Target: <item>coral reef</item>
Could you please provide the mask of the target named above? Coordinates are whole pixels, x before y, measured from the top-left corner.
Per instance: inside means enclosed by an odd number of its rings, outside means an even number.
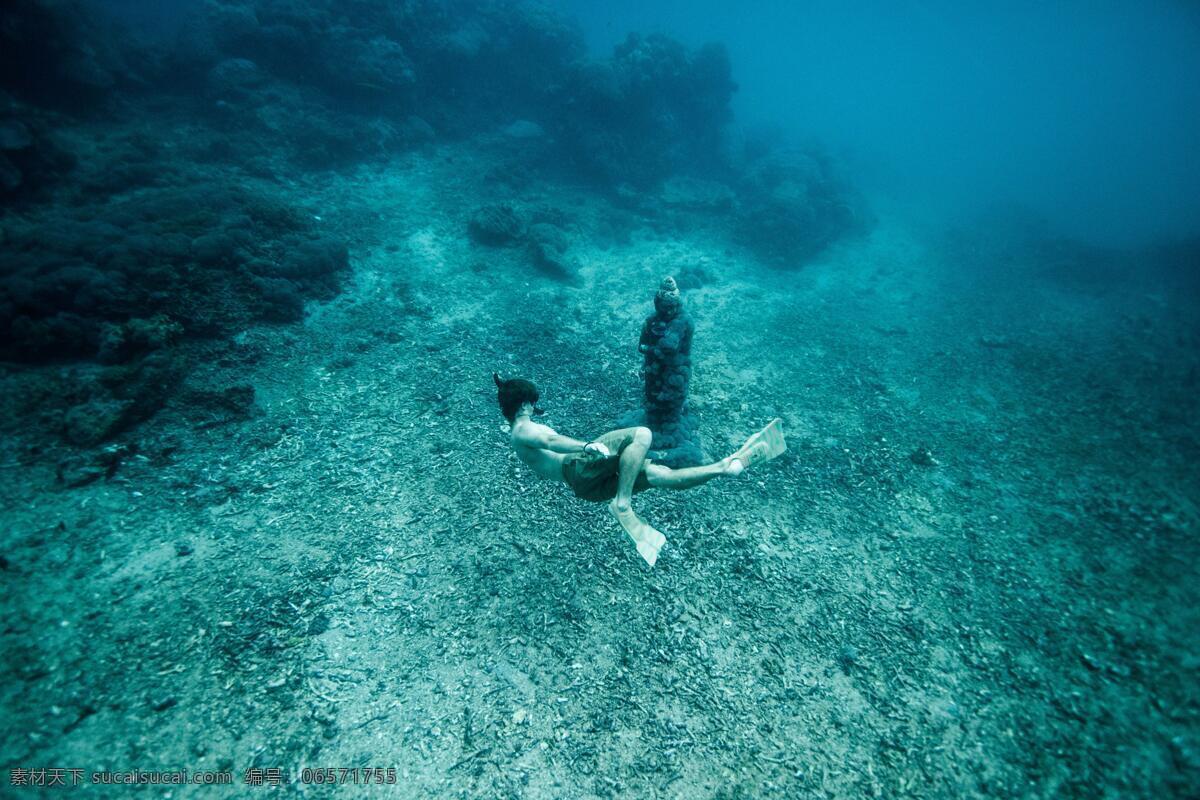
[[[302,311],[298,297],[331,298],[348,263],[346,245],[319,232],[310,218],[272,197],[236,185],[204,184],[155,190],[83,208],[47,208],[5,226],[5,248],[0,257],[0,358],[21,361],[98,357],[111,363],[167,344],[177,336],[228,336],[252,320],[295,320]]]
[[[531,264],[546,275],[562,280],[572,280],[575,276],[575,264],[569,255],[570,241],[563,229],[550,219],[556,219],[559,215],[536,209],[518,209],[508,202],[481,206],[472,214],[467,226],[468,235],[475,243],[488,247],[522,247]]]
[[[643,408],[624,417],[621,425],[645,425],[654,432],[650,457],[671,467],[697,465],[706,459],[698,434],[696,421],[688,408],[687,396],[691,373],[691,353],[694,325],[683,305],[680,291],[674,279],[668,275],[662,282],[654,298],[654,311],[645,321],[639,338],[638,349],[644,359],[640,373],[644,381]]]
[[[679,171],[720,171],[723,165],[721,150],[724,128],[731,114],[729,104],[736,87],[725,48],[714,43],[692,51],[662,34],[643,37],[631,34],[615,51],[607,62],[579,62],[567,77],[558,97],[560,112],[553,124],[571,159],[587,174],[611,187],[624,183],[647,188]]]
[[[55,142],[49,124],[18,100],[0,90],[0,207],[22,199],[36,196],[41,187],[66,173],[74,166],[75,157]]]
[[[405,122],[414,115],[422,121],[415,129],[429,128],[460,136],[500,122],[499,115],[542,113],[548,90],[544,75],[560,73],[584,52],[582,36],[558,15],[517,2],[354,2],[274,0],[226,0],[208,3],[190,28],[199,32],[168,58],[181,71],[206,84],[218,111],[289,137],[292,113],[267,119],[264,106],[303,112],[311,130],[295,140],[331,135],[347,125],[365,135],[370,127],[397,127],[383,148],[404,147],[419,139]],[[368,155],[378,136],[346,136],[343,152],[360,157]]]
[[[144,53],[129,37],[121,34],[81,2],[39,0],[7,0],[0,9],[0,74],[4,89],[25,102],[65,109],[76,109],[105,102],[110,91],[125,84],[142,62]]]
[[[869,221],[862,203],[839,175],[832,160],[821,152],[777,149],[751,160],[739,173],[739,205],[734,222],[734,236],[764,263],[780,267],[799,267],[843,235],[867,228]]]

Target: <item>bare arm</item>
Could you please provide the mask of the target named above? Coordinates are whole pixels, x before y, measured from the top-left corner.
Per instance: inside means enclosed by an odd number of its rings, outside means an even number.
[[[582,452],[587,443],[577,440],[573,438],[556,434],[552,434],[546,438],[546,443],[541,447],[556,453],[575,453]]]
[[[524,446],[548,450],[557,453],[570,454],[583,452],[587,443],[570,437],[561,435],[544,426],[538,425],[523,425],[513,433],[514,441]]]

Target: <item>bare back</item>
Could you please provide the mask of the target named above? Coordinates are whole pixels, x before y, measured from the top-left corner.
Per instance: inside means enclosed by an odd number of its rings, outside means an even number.
[[[549,427],[525,418],[519,418],[512,426],[510,440],[514,450],[520,459],[532,469],[539,477],[552,480],[562,480],[562,464],[566,455],[541,448],[528,446],[520,442],[522,438],[531,438],[530,434],[542,433],[548,435],[553,435],[557,432]]]

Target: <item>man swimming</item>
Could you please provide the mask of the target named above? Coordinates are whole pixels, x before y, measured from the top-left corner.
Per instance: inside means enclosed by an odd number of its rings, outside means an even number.
[[[646,426],[614,430],[588,442],[561,435],[548,426],[533,421],[532,417],[543,412],[537,405],[539,393],[534,383],[521,379],[504,380],[494,373],[501,413],[511,424],[510,440],[517,456],[542,478],[564,481],[580,499],[596,502],[608,502],[611,511],[636,544],[639,553],[652,568],[666,540],[663,534],[639,518],[631,508],[631,496],[648,488],[683,490],[698,486],[718,476],[738,476],[746,467],[775,458],[786,449],[780,419],[776,418],[762,430],[748,438],[739,450],[719,461],[703,466],[673,469],[652,462],[647,456],[653,434]]]

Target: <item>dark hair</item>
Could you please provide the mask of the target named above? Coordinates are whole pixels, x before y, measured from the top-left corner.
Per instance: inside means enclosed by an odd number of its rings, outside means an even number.
[[[539,398],[538,388],[531,382],[521,379],[502,380],[497,373],[493,373],[493,378],[498,390],[498,400],[502,414],[508,420],[512,422],[517,412],[524,403],[536,404]]]

